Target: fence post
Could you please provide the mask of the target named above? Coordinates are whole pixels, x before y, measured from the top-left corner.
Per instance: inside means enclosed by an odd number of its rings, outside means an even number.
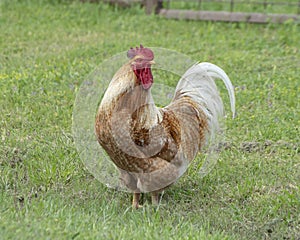
[[[145,3],[145,10],[147,15],[148,15],[152,14],[155,10],[156,9],[158,0],[146,0]]]
[[[198,0],[198,9],[201,10],[202,6],[201,7],[202,1],[203,0]]]
[[[233,12],[234,10],[234,0],[231,0],[230,3],[230,11]]]

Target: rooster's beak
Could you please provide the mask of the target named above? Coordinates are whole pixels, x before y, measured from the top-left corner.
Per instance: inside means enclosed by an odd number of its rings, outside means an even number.
[[[148,62],[152,65],[156,64],[154,60]]]

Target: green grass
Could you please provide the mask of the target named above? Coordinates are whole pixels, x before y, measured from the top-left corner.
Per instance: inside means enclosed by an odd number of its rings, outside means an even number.
[[[299,25],[292,23],[277,25],[234,24],[167,20],[156,16],[145,16],[143,10],[136,7],[124,10],[103,5],[72,3],[68,1],[15,1],[1,1],[0,22],[0,179],[0,239],[209,239],[300,239],[300,158],[299,154],[300,130],[300,67],[299,48],[300,36]],[[71,129],[73,104],[80,85],[93,70],[106,59],[139,43],[149,46],[167,48],[186,54],[196,60],[212,62],[220,66],[227,72],[235,86],[237,102],[237,118],[226,120],[228,147],[220,153],[220,160],[211,173],[202,179],[197,173],[197,163],[193,164],[185,175],[172,187],[166,191],[159,209],[151,208],[148,196],[144,197],[145,207],[135,212],[130,209],[130,194],[109,189],[93,178],[81,161],[76,151]],[[177,80],[172,76],[165,83],[175,86]],[[223,96],[227,101],[224,89],[222,89]]]

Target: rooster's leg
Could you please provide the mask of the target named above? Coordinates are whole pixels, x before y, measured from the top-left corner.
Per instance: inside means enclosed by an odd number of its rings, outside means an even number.
[[[134,193],[133,195],[133,199],[132,206],[133,208],[138,209],[139,207],[140,194],[141,195],[140,193]]]
[[[158,205],[159,203],[159,192],[152,192],[151,195],[152,204],[154,205]]]

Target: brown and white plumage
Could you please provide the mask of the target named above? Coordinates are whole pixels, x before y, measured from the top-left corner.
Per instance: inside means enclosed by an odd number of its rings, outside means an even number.
[[[184,74],[177,85],[174,97],[170,104],[163,108],[156,107],[151,94],[151,87],[153,80],[151,72],[152,57],[150,52],[141,47],[129,51],[128,55],[131,60],[121,68],[114,76],[108,87],[100,105],[96,118],[95,129],[98,141],[108,154],[120,172],[120,179],[125,186],[134,193],[133,205],[137,208],[140,192],[152,192],[152,203],[158,203],[158,193],[162,190],[176,181],[185,171],[192,160],[219,127],[219,118],[223,116],[223,104],[214,81],[215,77],[222,79],[228,89],[233,115],[235,102],[233,87],[228,77],[224,71],[215,65],[208,63],[195,64]]]

